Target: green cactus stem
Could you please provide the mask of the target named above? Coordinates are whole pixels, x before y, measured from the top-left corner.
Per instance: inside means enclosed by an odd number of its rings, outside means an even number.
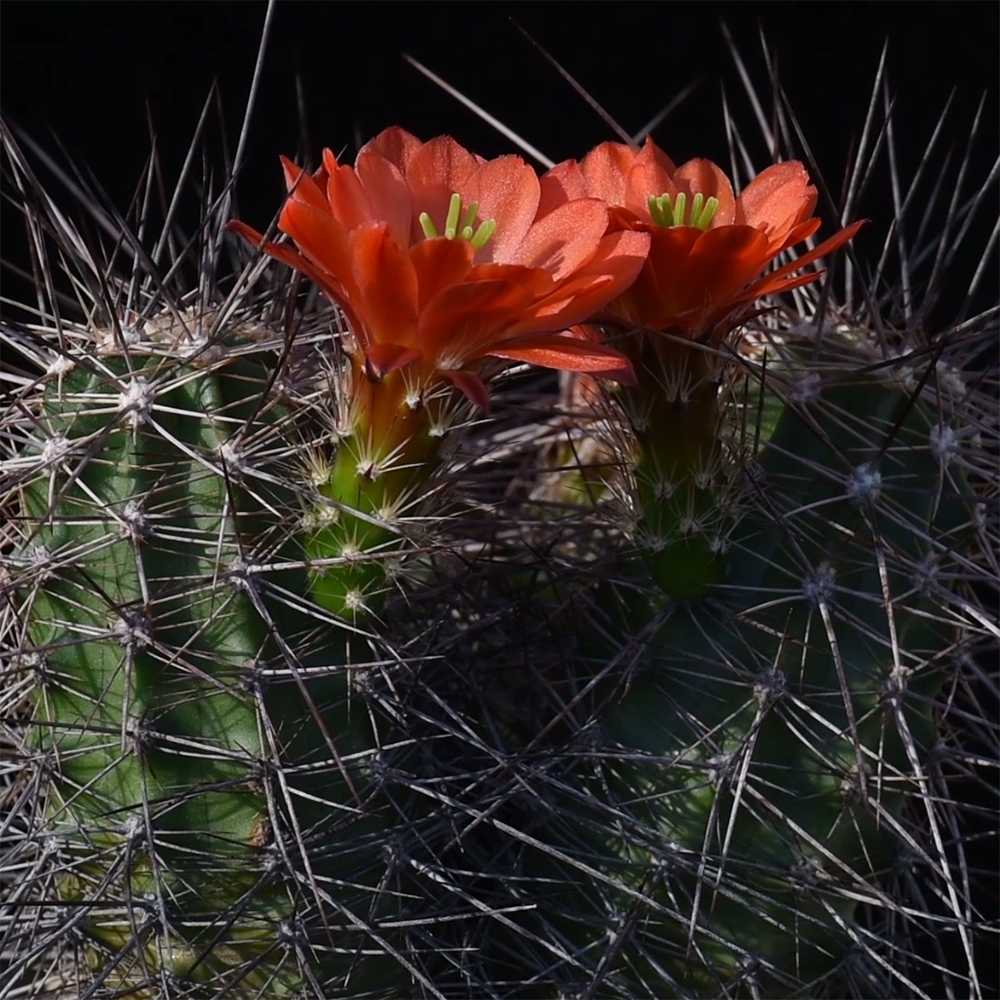
[[[941,587],[954,569],[951,553],[966,543],[971,520],[961,482],[946,475],[933,446],[932,384],[911,393],[863,372],[831,373],[795,403],[787,405],[745,488],[755,496],[732,535],[728,572],[709,597],[662,607],[663,624],[646,637],[642,665],[628,696],[606,717],[606,736],[627,751],[614,777],[631,798],[646,841],[621,844],[636,886],[655,886],[643,937],[648,967],[666,973],[676,996],[796,996],[801,982],[819,983],[843,968],[854,946],[858,902],[878,899],[879,886],[906,847],[899,815],[923,792],[925,765],[937,739],[933,705],[961,634],[958,620],[940,616]],[[636,606],[633,620],[647,620],[648,611]],[[796,366],[792,379],[811,369]]]
[[[23,455],[22,508],[28,542],[18,594],[27,633],[26,655],[36,676],[36,746],[56,775],[49,811],[49,831],[66,842],[66,860],[56,888],[90,943],[87,953],[102,982],[131,996],[161,996],[167,982],[229,996],[292,996],[315,976],[332,985],[387,974],[364,950],[392,950],[375,927],[382,822],[373,803],[370,773],[375,747],[367,713],[352,710],[346,634],[331,621],[317,621],[308,610],[302,559],[287,521],[301,503],[282,463],[282,436],[294,432],[289,405],[266,395],[276,354],[235,344],[188,362],[139,354],[72,358],[47,380],[34,435]]]
[[[405,515],[418,506],[437,467],[447,429],[460,406],[450,385],[414,394],[407,374],[397,370],[377,378],[369,375],[362,365],[347,363],[342,373],[343,424],[332,461],[315,470],[320,494],[332,503],[314,506],[307,517],[305,546],[311,569],[310,586],[312,596],[323,607],[344,620],[363,622],[370,614],[377,614],[385,599],[387,575],[400,558]]]
[[[721,439],[720,364],[713,349],[667,332],[636,331],[628,339],[627,351],[637,375],[637,385],[622,392],[623,402],[636,436],[639,452],[635,473],[639,519],[636,531],[637,548],[644,566],[666,596],[680,598],[699,598],[723,578],[726,562],[726,535],[732,519],[720,501],[727,494],[725,444]]]

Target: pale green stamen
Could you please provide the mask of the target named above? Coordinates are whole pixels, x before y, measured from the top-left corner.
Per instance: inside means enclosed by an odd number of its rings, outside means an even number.
[[[420,223],[425,236],[428,239],[437,237],[438,233],[435,226],[428,213],[424,212],[419,215],[418,219]]]
[[[497,228],[497,221],[492,219],[482,223],[479,228],[469,241],[476,251],[482,249],[491,239]]]
[[[477,202],[470,203],[462,218],[462,204],[461,197],[457,192],[451,196],[443,234],[444,238],[451,240],[458,237],[471,243],[473,249],[477,251],[484,247],[496,231],[497,223],[492,219],[484,221],[476,229],[475,221],[479,206]],[[440,234],[428,213],[424,212],[417,217],[426,238],[436,238]]]
[[[719,201],[716,197],[705,198],[700,192],[693,195],[689,220],[685,221],[687,204],[686,193],[680,192],[673,199],[668,192],[658,196],[651,195],[648,200],[650,215],[655,224],[664,227],[686,226],[706,230],[717,212]]]
[[[478,210],[478,202],[472,202],[467,210],[460,231],[461,238],[467,240],[473,239],[475,232],[474,226],[476,214]],[[458,198],[457,194],[453,196],[453,200]]]
[[[453,193],[450,200],[448,213],[446,217],[444,235],[446,239],[454,239],[457,234],[458,223],[461,210],[461,198],[459,194]]]

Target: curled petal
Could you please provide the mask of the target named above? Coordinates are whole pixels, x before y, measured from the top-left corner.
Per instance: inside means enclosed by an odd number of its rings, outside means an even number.
[[[440,373],[450,380],[466,397],[475,407],[485,413],[489,411],[489,392],[482,379],[474,373],[464,370],[446,370]]]
[[[588,373],[616,379],[625,384],[634,384],[635,377],[631,362],[620,353],[609,347],[569,335],[548,334],[522,337],[494,346],[486,353],[490,356],[509,360],[520,361],[555,369]]]

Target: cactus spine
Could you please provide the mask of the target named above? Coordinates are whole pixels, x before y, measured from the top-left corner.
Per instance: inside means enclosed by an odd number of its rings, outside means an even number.
[[[34,812],[22,808],[6,847],[17,919],[3,925],[16,984],[55,995],[181,997],[883,996],[986,995],[974,963],[980,942],[946,762],[973,766],[962,737],[974,660],[994,630],[984,603],[995,583],[996,530],[980,503],[996,495],[994,371],[981,362],[995,310],[928,339],[909,311],[896,318],[810,288],[765,317],[726,316],[722,335],[695,340],[677,319],[639,333],[613,315],[638,383],[625,391],[574,374],[570,394],[583,412],[537,418],[538,395],[496,394],[492,416],[439,445],[480,392],[475,383],[427,381],[414,397],[411,361],[382,349],[327,356],[329,311],[294,311],[289,285],[239,282],[227,295],[203,273],[198,298],[179,295],[147,263],[145,281],[102,290],[105,270],[35,182],[15,143],[7,151],[38,246],[53,239],[93,293],[88,323],[69,323],[52,300],[41,322],[5,324],[5,336],[30,362],[7,412],[6,686],[20,699],[23,771],[43,793]],[[417,555],[403,541],[434,476],[451,487],[451,516],[428,523]],[[220,246],[221,211],[177,260]],[[752,351],[729,335],[745,322],[759,343]]]

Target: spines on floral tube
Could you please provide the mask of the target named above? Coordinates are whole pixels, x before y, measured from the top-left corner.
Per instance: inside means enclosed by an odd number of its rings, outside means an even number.
[[[728,499],[727,457],[723,443],[719,393],[720,365],[710,349],[661,332],[637,331],[626,348],[637,371],[637,385],[626,390],[623,398],[640,448],[634,473],[640,513],[635,536],[645,563],[656,584],[670,597],[697,598],[724,577],[726,536],[731,524]]]
[[[332,461],[318,469],[318,493],[330,503],[319,502],[307,516],[305,543],[313,597],[325,608],[348,620],[377,610],[383,593],[388,569],[398,551],[407,514],[417,506],[438,463],[440,442],[459,403],[450,387],[443,387],[430,399],[407,397],[405,374],[397,370],[374,382],[360,365],[349,364],[343,369],[344,398],[349,401],[349,425],[340,435]]]

